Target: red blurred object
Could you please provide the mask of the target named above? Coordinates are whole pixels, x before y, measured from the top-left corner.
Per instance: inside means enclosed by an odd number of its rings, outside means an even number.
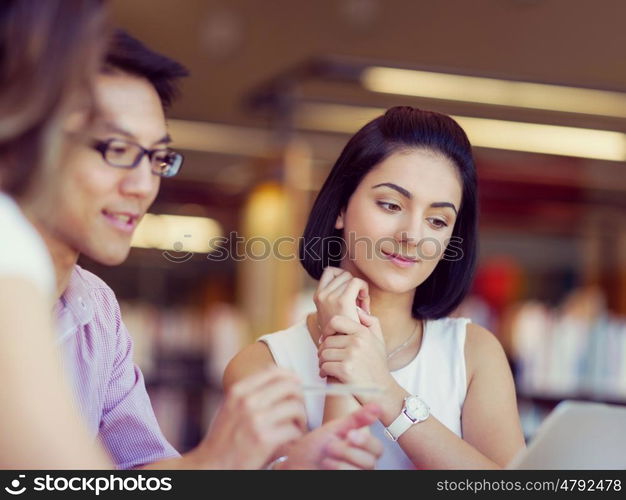
[[[474,289],[475,293],[484,299],[491,307],[497,311],[502,311],[506,306],[519,299],[521,295],[524,280],[523,275],[523,271],[517,261],[507,256],[500,256],[487,259],[480,265],[477,271],[474,283]]]

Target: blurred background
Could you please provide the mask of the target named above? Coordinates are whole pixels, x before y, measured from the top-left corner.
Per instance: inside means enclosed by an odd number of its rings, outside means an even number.
[[[182,62],[192,71],[169,115],[171,135],[186,159],[180,176],[163,182],[159,197],[138,232],[129,258],[123,266],[106,268],[85,260],[80,263],[103,278],[117,293],[127,325],[136,343],[135,359],[144,372],[159,422],[171,443],[186,451],[200,440],[221,397],[221,373],[233,354],[260,335],[286,327],[315,307],[310,300],[315,286],[295,260],[268,256],[269,245],[279,245],[281,255],[294,255],[294,246],[280,237],[298,237],[318,188],[350,135],[389,106],[406,104],[453,115],[466,130],[475,148],[480,194],[480,263],[472,294],[457,312],[495,332],[505,348],[515,375],[524,432],[529,439],[548,411],[565,398],[626,404],[626,34],[626,2],[618,0],[320,0],[112,0],[115,22],[155,49]],[[246,241],[238,249],[257,259],[224,258],[223,248],[234,248],[233,232]]]

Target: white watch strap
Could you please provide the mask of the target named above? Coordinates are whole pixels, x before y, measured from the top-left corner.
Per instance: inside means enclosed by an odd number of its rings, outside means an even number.
[[[385,428],[385,433],[391,440],[395,441],[407,430],[412,426],[414,422],[407,416],[403,409],[400,414],[389,426]]]

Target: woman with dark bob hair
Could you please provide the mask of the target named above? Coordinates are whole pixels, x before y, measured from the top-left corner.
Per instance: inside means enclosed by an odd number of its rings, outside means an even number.
[[[264,336],[233,358],[223,380],[226,386],[270,363],[293,369],[305,385],[344,384],[345,396],[306,393],[308,426],[314,428],[360,404],[376,402],[383,411],[372,432],[386,443],[378,468],[503,468],[524,445],[517,407],[513,380],[504,352],[494,335],[465,318],[450,317],[470,288],[476,260],[477,234],[477,180],[470,144],[462,128],[449,116],[407,107],[394,107],[361,128],[349,141],[331,171],[314,204],[300,246],[300,259],[306,271],[319,282],[314,298],[316,312],[286,330]]]

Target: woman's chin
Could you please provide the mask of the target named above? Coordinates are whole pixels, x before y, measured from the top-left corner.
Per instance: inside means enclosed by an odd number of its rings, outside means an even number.
[[[363,267],[356,266],[349,270],[352,274],[361,278],[369,283],[370,287],[374,287],[383,292],[395,294],[404,294],[412,292],[426,279],[416,279],[416,276],[410,276],[405,272],[397,272],[393,269],[380,268],[370,269],[366,269]]]
[[[419,284],[405,278],[395,277],[395,279],[391,279],[387,276],[385,277],[376,277],[376,279],[367,279],[370,283],[381,291],[386,293],[397,294],[401,295],[412,292],[416,289]]]

